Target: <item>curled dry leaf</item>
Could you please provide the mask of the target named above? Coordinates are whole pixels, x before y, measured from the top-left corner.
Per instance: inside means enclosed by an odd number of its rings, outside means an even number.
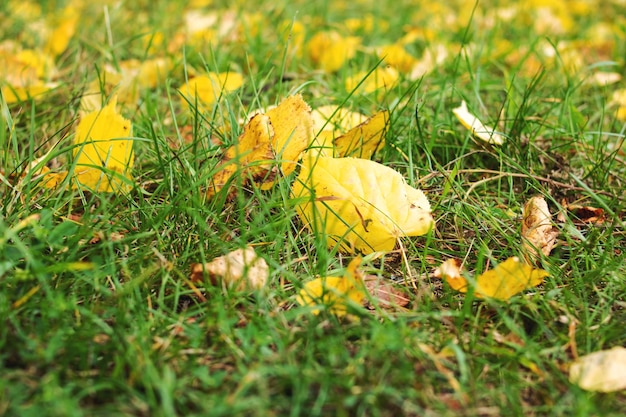
[[[228,288],[233,288],[239,291],[260,289],[264,287],[269,276],[269,269],[265,260],[257,255],[253,248],[249,246],[244,249],[239,249],[217,258],[208,263],[192,265],[191,281],[202,281],[205,272],[215,286],[220,283],[225,284]]]
[[[475,284],[475,296],[478,298],[492,298],[502,300],[507,300],[516,294],[524,290],[541,284],[548,273],[541,269],[534,269],[526,263],[522,262],[516,257],[512,257],[499,264],[493,269],[487,271],[477,277]],[[444,279],[453,289],[463,293],[467,293],[468,285],[467,280],[462,276],[460,267],[458,261],[452,259],[444,262],[435,272],[435,276]]]
[[[269,110],[265,114],[259,113],[253,116],[245,126],[243,132],[232,146],[225,152],[208,189],[209,196],[213,195],[226,186],[233,175],[238,172],[243,174],[244,182],[250,178],[263,189],[272,188],[280,173],[287,175],[293,172],[302,153],[313,140],[313,125],[310,108],[300,95],[288,97],[277,106]]]
[[[547,203],[543,197],[539,196],[535,196],[528,200],[525,205],[523,210],[522,229],[522,251],[526,260],[530,264],[536,264],[540,257],[539,253],[548,256],[555,245],[558,233],[552,225],[550,212]]]
[[[466,128],[471,131],[474,136],[490,144],[501,145],[504,143],[504,137],[496,132],[494,128],[486,126],[474,115],[470,113],[464,100],[459,107],[453,109],[453,113]]]
[[[401,174],[388,167],[369,160],[354,158],[305,158],[299,176],[292,188],[293,196],[299,200],[296,209],[302,221],[315,233],[325,236],[329,247],[339,243],[342,250],[349,253],[358,251],[367,254],[377,251],[388,251],[393,249],[398,238],[402,236],[419,236],[427,233],[434,225],[429,202],[423,192],[408,185]]]
[[[626,348],[622,347],[615,347],[611,349],[595,352],[578,358],[570,367],[569,380],[583,389],[588,391],[607,392],[626,390]]]
[[[343,316],[347,314],[349,304],[360,305],[364,300],[366,293],[363,284],[363,276],[361,272],[358,268],[362,260],[359,256],[351,261],[342,277],[324,277],[315,279],[305,284],[296,299],[297,303],[303,306],[314,306],[313,314],[319,314],[323,305],[330,312],[338,316]]]

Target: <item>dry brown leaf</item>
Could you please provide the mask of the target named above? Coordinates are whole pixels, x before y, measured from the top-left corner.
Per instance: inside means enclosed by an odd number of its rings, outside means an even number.
[[[263,288],[265,285],[269,276],[269,269],[267,264],[263,258],[259,257],[250,245],[244,249],[239,249],[217,258],[206,264],[192,264],[191,281],[202,281],[205,272],[215,286],[222,283],[227,287],[236,289],[237,291],[256,290]]]
[[[540,258],[539,252],[543,253],[543,255],[548,256],[555,245],[558,231],[553,228],[551,220],[551,215],[547,203],[543,197],[539,196],[535,196],[528,200],[524,206],[521,232],[523,240],[522,245],[522,250],[525,260],[530,264],[537,264]]]

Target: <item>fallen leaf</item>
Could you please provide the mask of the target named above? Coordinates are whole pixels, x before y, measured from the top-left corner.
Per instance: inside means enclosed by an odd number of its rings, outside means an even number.
[[[359,72],[347,78],[345,82],[346,91],[350,92],[367,94],[375,92],[381,89],[388,91],[395,86],[399,78],[398,70],[391,66],[384,67],[378,67],[370,72]]]
[[[297,162],[300,158],[302,153],[311,143],[313,139],[313,121],[311,117],[311,109],[307,103],[303,100],[301,95],[297,94],[286,98],[277,106],[267,111],[267,116],[269,117],[274,129],[274,135],[272,139],[272,147],[278,159],[281,163],[281,170],[284,175],[288,175],[295,170]],[[261,187],[263,189],[268,189],[275,183],[272,181],[264,183]]]
[[[187,83],[178,90],[185,98],[192,107],[198,103],[203,105],[209,109],[225,94],[239,89],[243,83],[243,78],[241,74],[234,72],[225,72],[221,73],[210,73],[189,79]]]
[[[611,349],[596,352],[579,357],[570,367],[569,378],[570,382],[577,385],[581,388],[588,391],[607,392],[626,390],[626,348],[617,346]]]
[[[133,140],[128,138],[132,135],[132,123],[116,112],[116,98],[113,98],[107,105],[100,110],[85,115],[78,124],[74,141],[73,153],[75,160],[75,165],[72,177],[72,188],[85,187],[92,191],[109,192],[128,191],[131,187],[132,177],[130,173],[134,163],[134,156],[132,148]],[[68,172],[56,173],[45,173],[49,170],[44,169],[44,186],[51,188],[55,187],[66,178]]]
[[[297,303],[303,306],[313,306],[313,314],[319,314],[322,310],[322,306],[330,312],[338,316],[342,316],[346,315],[350,304],[360,305],[363,301],[366,294],[363,285],[363,278],[361,273],[358,268],[362,260],[359,256],[351,261],[342,277],[326,277],[318,278],[306,283],[296,298]]]
[[[340,136],[345,132],[362,123],[369,119],[366,115],[356,112],[351,111],[345,108],[332,105],[326,105],[314,109],[311,114],[312,116],[314,127],[314,132],[317,134],[323,131],[329,131],[333,133],[332,138]]]
[[[356,37],[343,37],[338,33],[334,31],[329,31],[325,32],[318,32],[311,38],[307,45],[307,49],[312,61],[320,68],[326,72],[334,72],[343,67],[346,61],[350,59],[356,54],[356,50],[360,42],[360,38]]]
[[[550,214],[547,203],[543,197],[539,196],[535,196],[528,200],[524,206],[522,222],[522,251],[526,260],[530,264],[536,264],[540,258],[539,252],[543,253],[543,255],[548,256],[555,245],[558,232],[553,228]]]
[[[313,139],[313,125],[310,108],[299,94],[287,98],[274,108],[268,110],[266,114],[258,113],[252,117],[235,143],[225,152],[209,187],[208,194],[212,196],[225,186],[233,175],[238,171],[244,176],[244,182],[249,177],[264,190],[271,188],[279,177],[279,174],[288,175],[295,170],[296,164],[304,150],[309,146]]]
[[[471,131],[473,135],[488,143],[496,145],[502,145],[505,140],[503,136],[495,132],[495,129],[484,125],[478,118],[469,112],[465,101],[462,101],[461,106],[453,109],[453,113],[466,128]]]
[[[507,300],[516,294],[524,290],[538,285],[542,283],[544,277],[548,276],[547,272],[541,269],[534,269],[529,265],[521,261],[516,257],[512,257],[499,264],[493,269],[486,271],[476,278],[474,295],[478,298],[492,298],[502,300]],[[458,261],[451,259],[443,263],[435,272],[435,276],[444,279],[453,289],[466,294],[469,285],[466,279],[462,276]]]
[[[395,310],[402,307],[405,307],[410,301],[405,291],[387,280],[375,276],[369,275],[364,278],[364,284],[369,294],[372,301],[367,303],[366,307],[373,309],[379,307],[385,310]]]
[[[292,188],[293,197],[299,200],[296,209],[302,221],[315,233],[326,236],[327,244],[332,247],[338,242],[342,250],[351,253],[358,251],[367,254],[376,251],[388,251],[393,249],[398,238],[402,236],[416,236],[426,234],[434,225],[429,202],[423,192],[408,185],[401,174],[388,167],[369,160],[354,158],[338,158],[321,157],[304,159],[300,173]]]
[[[389,65],[404,73],[409,73],[417,62],[417,59],[406,51],[403,45],[399,44],[391,44],[380,47],[377,50],[378,57],[382,59]]]
[[[359,125],[353,128],[343,135],[334,139],[335,154],[339,157],[347,157],[351,156],[366,159],[370,159],[376,151],[383,146],[389,120],[389,115],[388,111],[380,111]]]
[[[67,47],[76,30],[77,25],[79,20],[80,14],[75,5],[64,8],[59,15],[54,18],[52,24],[53,29],[49,36],[45,47],[45,51],[53,56],[56,56],[62,53]]]
[[[223,284],[238,291],[255,290],[261,289],[266,285],[269,275],[269,269],[265,260],[257,255],[253,247],[249,246],[244,249],[239,249],[231,252],[223,256],[218,257],[209,263],[192,265],[191,281],[194,282],[202,281],[205,273],[206,273],[214,285]]]
[[[309,150],[309,154],[315,156],[328,156],[343,157],[350,156],[370,159],[376,151],[384,145],[384,140],[389,120],[389,111],[379,111],[369,118],[363,114],[328,105],[315,109],[312,113],[314,129],[317,134]]]
[[[209,196],[213,195],[228,184],[229,179],[240,169],[245,179],[248,174],[253,178],[261,179],[266,178],[271,174],[275,177],[275,168],[272,174],[272,166],[270,162],[275,158],[271,143],[274,132],[272,125],[268,116],[263,114],[256,114],[244,127],[243,133],[239,137],[236,143],[225,152],[214,176],[211,181],[208,192]]]

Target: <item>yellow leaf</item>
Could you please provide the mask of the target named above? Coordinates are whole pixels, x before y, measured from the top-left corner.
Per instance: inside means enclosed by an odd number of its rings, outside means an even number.
[[[401,44],[392,44],[390,45],[382,46],[377,50],[378,56],[384,60],[389,65],[404,73],[409,73],[417,62],[417,59],[407,52]]]
[[[390,66],[379,67],[370,73],[368,72],[360,72],[346,79],[345,84],[346,90],[349,92],[372,93],[380,89],[388,91],[395,86],[399,78],[398,71],[394,68]]]
[[[38,81],[27,86],[2,86],[1,89],[2,95],[7,103],[10,104],[25,101],[29,99],[37,99],[47,92],[51,89],[56,87],[56,84],[52,83],[43,83]]]
[[[351,156],[366,159],[370,159],[377,150],[381,148],[384,144],[385,135],[389,120],[389,115],[388,111],[380,111],[366,121],[350,130],[345,134],[335,139],[334,141],[336,156],[343,157]]]
[[[312,311],[316,315],[320,313],[322,304],[330,312],[338,316],[343,316],[347,314],[349,304],[354,303],[360,305],[365,297],[365,291],[362,274],[358,269],[362,259],[358,257],[351,261],[343,277],[325,277],[315,279],[305,284],[296,299],[299,304],[303,306],[316,306]]]
[[[471,131],[473,135],[488,143],[496,145],[502,145],[504,142],[504,137],[496,132],[494,128],[485,126],[478,118],[469,112],[465,101],[462,101],[461,106],[453,109],[453,113],[466,128]]]
[[[272,149],[271,142],[274,132],[272,125],[268,116],[263,114],[257,114],[245,125],[242,133],[239,137],[236,144],[232,146],[225,152],[219,165],[217,173],[213,176],[208,191],[209,196],[214,195],[226,185],[231,177],[241,168],[241,175],[251,174],[252,177],[261,180],[268,177],[272,168],[269,162],[274,159],[274,153]],[[252,165],[253,162],[257,162],[256,164]]]
[[[369,160],[354,158],[338,158],[321,157],[304,159],[301,171],[292,188],[293,196],[300,200],[296,207],[301,220],[315,233],[326,235],[328,246],[333,246],[338,242],[342,250],[349,252],[360,251],[365,254],[377,251],[387,251],[393,249],[398,238],[402,236],[416,236],[426,234],[434,225],[429,203],[423,192],[408,185],[399,173],[388,167]]]
[[[571,365],[569,375],[569,381],[588,391],[605,392],[612,392],[626,390],[626,348],[617,346],[611,349],[596,352],[580,357]]]
[[[616,115],[617,119],[621,121],[626,121],[626,89],[618,89],[613,92],[611,104],[617,106],[617,110]]]
[[[242,75],[234,72],[228,72],[226,73],[210,73],[192,78],[185,85],[179,89],[180,93],[189,101],[190,105],[195,105],[196,101],[210,108],[220,99],[222,95],[229,93],[241,87],[243,83],[243,79]]]
[[[274,129],[274,136],[272,140],[272,146],[275,153],[281,163],[281,170],[283,175],[288,175],[295,170],[297,161],[300,159],[302,153],[311,143],[313,139],[313,121],[311,117],[311,109],[307,103],[303,100],[300,94],[285,98],[277,107],[268,110],[267,114]],[[261,189],[268,189],[273,185],[274,181],[262,185]]]
[[[288,175],[293,172],[302,153],[309,145],[313,138],[313,123],[310,112],[310,108],[299,94],[287,98],[274,108],[268,110],[266,114],[258,113],[244,126],[244,130],[235,144],[226,151],[209,188],[208,193],[210,197],[226,185],[230,177],[239,170],[242,175],[248,176],[264,190],[272,187],[279,176],[279,170],[282,175]]]
[[[320,68],[327,72],[334,72],[340,69],[346,61],[350,59],[356,54],[356,50],[360,42],[360,38],[356,37],[343,37],[338,33],[334,31],[319,32],[314,35],[307,44],[307,48],[312,61]]]
[[[80,186],[88,188],[92,191],[109,192],[116,192],[130,189],[129,183],[132,178],[130,172],[134,163],[131,135],[132,126],[130,121],[122,117],[115,109],[117,99],[112,99],[109,104],[98,111],[91,112],[83,117],[77,126],[73,152],[75,159],[75,168],[73,174],[73,188]],[[48,173],[44,173],[44,185],[48,188],[53,188],[64,179],[67,173]]]
[[[524,290],[538,285],[542,283],[544,277],[548,276],[547,272],[541,269],[534,269],[529,265],[520,261],[518,257],[511,257],[494,268],[483,273],[476,280],[475,296],[478,298],[492,298],[502,300],[507,300],[516,294]],[[466,294],[468,288],[468,284],[466,280],[462,275],[457,262],[453,260],[448,260],[441,265],[434,274],[444,279],[452,288]]]
[[[368,119],[366,115],[330,105],[315,109],[312,113],[314,125],[314,131],[318,133],[312,145],[312,156],[331,156],[342,157],[351,156],[366,159],[370,159],[376,151],[384,145],[384,138],[389,119],[389,111],[380,111]]]
[[[62,53],[67,47],[75,32],[77,26],[79,15],[76,5],[72,5],[65,8],[60,14],[60,16],[56,17],[52,23],[53,27],[52,33],[49,36],[48,41],[45,47],[45,51],[53,56],[56,56]]]
[[[312,112],[312,116],[314,128],[316,135],[312,144],[308,152],[310,156],[337,156],[335,153],[335,148],[333,144],[334,139],[342,135],[347,131],[367,120],[367,116],[357,112],[353,112],[347,109],[332,105],[327,105],[316,108]]]

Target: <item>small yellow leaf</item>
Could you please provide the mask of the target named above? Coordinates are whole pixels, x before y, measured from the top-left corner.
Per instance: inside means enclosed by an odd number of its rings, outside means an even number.
[[[606,392],[612,392],[626,390],[626,348],[617,346],[611,349],[596,352],[580,357],[570,366],[569,379],[572,383],[587,391]]]
[[[333,138],[341,135],[345,132],[366,121],[368,117],[360,113],[351,111],[345,108],[332,105],[327,105],[316,108],[312,112],[312,116],[314,124],[314,130],[316,134],[322,131],[329,131],[333,132]]]
[[[417,62],[417,59],[407,52],[401,44],[392,44],[381,47],[377,50],[378,56],[382,59],[389,65],[404,73],[409,73]]]
[[[453,113],[466,128],[471,131],[473,135],[488,143],[496,145],[502,145],[504,142],[504,137],[496,132],[494,128],[485,126],[478,118],[469,112],[465,101],[462,101],[461,106],[453,109]]]
[[[187,99],[192,106],[198,103],[210,108],[220,99],[222,95],[229,93],[241,87],[243,83],[243,79],[242,75],[234,72],[228,72],[224,73],[210,73],[192,78],[185,85],[179,89],[180,93]]]
[[[208,191],[209,196],[213,195],[226,185],[230,177],[239,170],[242,175],[248,176],[264,190],[271,188],[281,173],[286,176],[293,172],[302,153],[313,140],[313,123],[310,112],[310,108],[299,94],[287,98],[274,108],[268,110],[266,114],[258,113],[244,126],[244,130],[235,144],[226,151],[218,167],[218,171],[214,176]]]
[[[51,55],[56,56],[62,53],[67,47],[76,30],[79,17],[79,12],[75,5],[65,7],[59,16],[54,18],[53,25],[53,31],[49,36],[48,41],[45,47],[45,51]]]
[[[91,112],[83,117],[77,126],[73,152],[75,159],[75,167],[72,178],[73,182],[72,187],[84,186],[92,191],[113,192],[130,189],[129,183],[132,178],[130,172],[134,163],[131,135],[132,126],[130,121],[122,117],[115,109],[117,99],[112,99],[109,104],[98,111]],[[67,173],[51,173],[44,169],[44,186],[48,188],[55,187],[66,178]]]
[[[312,61],[320,68],[327,72],[334,72],[340,69],[346,61],[350,59],[356,54],[356,50],[360,43],[360,38],[356,37],[343,37],[338,33],[334,31],[319,32],[314,35],[307,44],[307,48]]]
[[[521,261],[516,257],[512,257],[499,264],[493,269],[487,271],[477,277],[476,282],[475,296],[478,298],[492,298],[502,300],[507,300],[516,294],[524,290],[538,285],[542,283],[544,277],[548,276],[547,272],[541,269],[534,269],[529,265]],[[448,260],[441,265],[435,273],[435,276],[445,279],[452,288],[466,294],[468,287],[468,283],[461,273],[458,263],[452,260]]]
[[[311,311],[316,315],[320,313],[322,304],[330,312],[338,316],[343,316],[347,314],[349,303],[360,305],[363,301],[367,292],[364,287],[362,274],[358,269],[362,260],[359,256],[351,261],[343,277],[325,277],[315,279],[305,284],[296,299],[299,304],[303,306],[317,306]]]
[[[381,148],[384,144],[385,135],[389,120],[389,115],[388,111],[380,111],[364,122],[334,140],[335,152],[338,157],[346,157],[351,156],[366,159],[370,159],[377,150]]]
[[[304,159],[300,173],[292,188],[293,196],[300,200],[296,208],[301,219],[314,233],[325,234],[329,247],[339,243],[342,250],[349,252],[361,251],[364,255],[376,251],[388,251],[393,249],[398,238],[402,236],[416,236],[426,234],[434,225],[429,203],[423,192],[408,185],[401,174],[388,167],[369,160],[354,158],[340,158],[320,157]]]
[[[313,128],[313,121],[311,115],[311,109],[307,103],[303,100],[301,95],[299,94],[284,99],[278,106],[267,111],[268,116],[274,129],[274,135],[272,141],[272,145],[274,152],[281,163],[281,170],[283,175],[288,175],[295,170],[297,161],[299,160],[303,151],[311,144],[314,135]],[[262,189],[268,189],[274,184],[273,180],[261,186]]]
[[[34,83],[24,86],[11,86],[5,85],[1,87],[2,96],[3,96],[7,104],[11,104],[28,100],[29,99],[39,99],[43,94],[56,87],[56,84],[52,83],[45,83],[38,81]]]
[[[333,144],[334,139],[342,135],[347,131],[367,120],[367,116],[357,112],[353,112],[347,109],[332,105],[320,106],[311,112],[314,126],[315,137],[308,152],[309,156],[313,157],[318,156],[337,156],[335,152],[335,148]]]
[[[398,71],[394,68],[390,66],[380,67],[371,72],[360,72],[346,79],[345,84],[346,91],[351,92],[357,92],[366,94],[375,92],[381,89],[388,91],[396,85],[399,77]]]
[[[272,168],[270,161],[274,160],[274,154],[271,143],[274,133],[272,125],[268,116],[263,114],[256,114],[244,127],[243,133],[239,137],[236,143],[225,152],[219,165],[217,173],[214,175],[209,186],[208,195],[212,196],[224,187],[228,182],[231,176],[241,169],[241,174],[245,177],[248,173],[254,178],[261,180],[268,177],[270,175]]]

